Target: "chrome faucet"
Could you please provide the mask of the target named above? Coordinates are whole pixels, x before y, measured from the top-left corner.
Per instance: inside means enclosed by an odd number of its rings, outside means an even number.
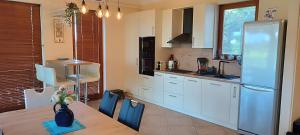
[[[222,78],[223,76],[224,78],[224,73],[225,75],[224,70],[224,63],[230,63],[230,62],[222,60],[220,60],[219,63],[218,67],[218,71],[217,76]],[[221,63],[223,63],[222,66],[222,73],[221,70]]]

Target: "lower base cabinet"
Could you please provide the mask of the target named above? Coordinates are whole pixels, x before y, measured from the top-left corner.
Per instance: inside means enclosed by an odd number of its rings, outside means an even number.
[[[153,83],[153,87],[149,87],[151,83],[145,83],[148,85],[143,85],[137,90],[133,92],[134,96],[142,100],[162,106],[170,109],[176,111],[198,118],[232,129],[237,130],[238,120],[239,98],[240,94],[240,88],[239,84],[229,83],[226,82],[209,80],[190,77],[185,77],[177,75],[155,72]]]
[[[184,112],[189,115],[196,117],[200,117],[202,112],[202,86],[202,81],[201,79],[186,77],[184,79],[184,98],[183,103],[184,101],[183,109],[184,107]]]
[[[181,95],[169,93],[166,93],[164,96],[164,106],[170,109],[180,112],[182,112],[183,106],[183,96]]]
[[[205,95],[202,100],[203,102],[203,117],[204,117],[218,124],[224,125],[228,123],[230,119],[230,109],[231,103],[230,105],[231,94],[230,90],[231,84],[227,83],[219,82],[217,81],[203,80],[203,86],[202,84],[203,91],[203,95]]]

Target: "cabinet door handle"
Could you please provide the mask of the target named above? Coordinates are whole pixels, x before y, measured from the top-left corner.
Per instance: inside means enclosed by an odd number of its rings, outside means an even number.
[[[142,88],[144,90],[148,90],[150,89]]]
[[[213,83],[209,83],[210,85],[221,86],[220,84]]]
[[[148,79],[150,78],[144,77],[142,78],[147,79]]]
[[[176,98],[177,96],[172,95],[168,95],[171,97]]]
[[[173,84],[178,84],[173,82],[168,82],[168,83]]]
[[[177,79],[177,77],[176,77],[170,77],[168,78]]]
[[[236,94],[237,94],[236,86],[235,88],[234,86],[233,97],[234,98],[238,97],[237,96]]]
[[[187,81],[194,82],[198,82],[195,80],[189,80]]]

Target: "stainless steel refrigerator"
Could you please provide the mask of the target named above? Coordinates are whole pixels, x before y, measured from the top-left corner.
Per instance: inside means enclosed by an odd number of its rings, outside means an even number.
[[[277,134],[278,130],[278,125],[280,101],[282,78],[285,42],[286,21],[282,20],[277,20],[275,21],[266,21],[245,23],[244,27],[243,38],[242,63],[241,80],[241,93],[240,97],[239,120],[239,131],[245,134],[272,135]]]

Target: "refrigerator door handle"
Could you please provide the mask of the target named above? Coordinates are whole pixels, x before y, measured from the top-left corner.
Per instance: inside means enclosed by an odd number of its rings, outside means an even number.
[[[251,90],[256,91],[270,92],[273,92],[274,90],[275,89],[266,88],[258,87],[246,85],[243,85],[241,86]]]

